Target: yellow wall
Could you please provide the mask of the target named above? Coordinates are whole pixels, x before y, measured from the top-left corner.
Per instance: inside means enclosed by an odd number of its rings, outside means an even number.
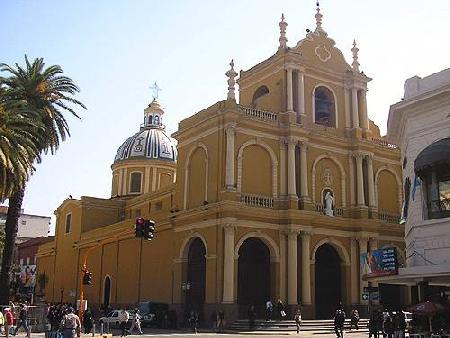
[[[242,192],[267,196],[272,196],[272,164],[270,156],[267,150],[257,145],[252,145],[245,148],[243,153],[242,168]]]

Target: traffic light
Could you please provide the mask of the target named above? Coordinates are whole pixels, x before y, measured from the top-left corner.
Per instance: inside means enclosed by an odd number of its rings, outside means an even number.
[[[137,238],[141,238],[144,237],[144,226],[145,220],[141,217],[137,218],[136,217],[135,226],[135,235]]]
[[[83,281],[83,285],[91,285],[92,283],[92,273],[87,270],[84,271]]]
[[[154,237],[155,226],[155,222],[151,220],[145,220],[144,223],[144,231],[143,229],[144,234],[143,237],[148,240],[152,240]]]

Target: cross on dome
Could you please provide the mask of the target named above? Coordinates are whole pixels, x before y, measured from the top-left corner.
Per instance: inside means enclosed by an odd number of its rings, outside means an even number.
[[[156,80],[153,85],[154,86],[149,87],[153,92],[153,96],[152,94],[153,100],[159,99],[158,98],[159,94],[160,93],[158,92],[163,90],[158,86]]]

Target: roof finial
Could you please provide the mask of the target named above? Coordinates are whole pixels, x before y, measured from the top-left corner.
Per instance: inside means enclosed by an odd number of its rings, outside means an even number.
[[[359,72],[359,65],[360,65],[358,61],[358,54],[359,48],[357,47],[355,39],[354,38],[353,44],[353,48],[351,49],[353,57],[352,67],[354,71]]]
[[[320,5],[318,0],[316,3],[316,12],[315,16],[316,20],[316,31],[322,31],[322,19],[323,15],[320,12]]]
[[[235,78],[238,74],[237,73],[234,69],[234,60],[232,59],[230,63],[231,68],[224,74],[228,77],[228,90],[227,99],[230,99],[235,100],[235,82],[236,84]]]
[[[286,36],[286,27],[288,26],[287,21],[286,23],[284,19],[284,15],[282,12],[281,20],[279,23],[280,32],[279,43],[279,49],[286,49],[287,47],[287,42],[288,40]]]

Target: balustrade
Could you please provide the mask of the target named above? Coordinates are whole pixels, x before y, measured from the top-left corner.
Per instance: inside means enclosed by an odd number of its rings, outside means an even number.
[[[264,196],[260,195],[252,194],[241,194],[241,198],[240,201],[245,204],[253,207],[272,208],[273,208],[273,197]]]

